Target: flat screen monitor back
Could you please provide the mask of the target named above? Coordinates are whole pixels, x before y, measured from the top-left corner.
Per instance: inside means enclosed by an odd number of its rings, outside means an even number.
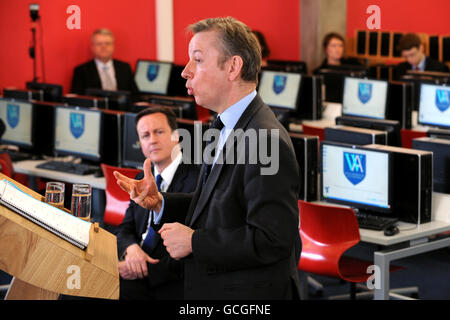
[[[132,113],[125,113],[124,118],[123,143],[123,149],[122,161],[124,166],[128,167],[139,168],[141,169],[145,160],[145,156],[143,155],[137,132],[135,122],[136,114]]]

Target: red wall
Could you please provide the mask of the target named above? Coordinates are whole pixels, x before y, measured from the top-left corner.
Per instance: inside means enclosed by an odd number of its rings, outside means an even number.
[[[265,36],[266,40],[271,51],[271,56],[268,58],[277,59],[296,60],[300,59],[300,24],[299,20],[300,12],[300,0],[229,0],[223,1],[201,0],[174,0],[174,57],[175,63],[182,64],[188,62],[188,47],[189,37],[186,36],[186,27],[191,24],[199,20],[210,17],[227,16],[231,16],[243,22],[253,29],[261,31]]]
[[[366,9],[371,5],[377,5],[380,7],[381,19],[381,30],[424,33],[435,34],[450,34],[450,25],[448,16],[450,11],[450,0],[433,0],[429,1],[419,0],[347,0],[347,37],[354,37],[356,29],[367,29],[366,23],[367,19],[370,15],[366,13]]]
[[[11,86],[23,88],[26,81],[32,80],[32,61],[27,54],[31,41],[31,23],[28,6],[32,1],[40,4],[40,15],[42,19],[46,82],[63,84],[65,93],[69,91],[73,67],[90,59],[89,41],[92,31],[100,27],[109,27],[115,35],[116,41],[115,58],[129,62],[134,70],[138,58],[156,59],[155,0],[11,0],[0,0],[0,42],[2,46],[0,53],[0,88]],[[299,0],[232,0],[222,1],[200,0],[174,0],[175,63],[185,64],[188,60],[187,46],[189,39],[184,29],[190,24],[206,17],[231,15],[243,21],[251,27],[260,30],[265,34],[272,51],[271,58],[288,59],[299,59]],[[67,30],[66,21],[70,14],[66,13],[67,6],[77,4],[81,10],[81,30]],[[40,50],[38,46],[38,75],[42,81]]]
[[[107,27],[114,33],[116,45],[115,58],[127,61],[135,68],[136,60],[140,58],[156,59],[155,38],[155,9],[154,0],[135,0],[131,1],[115,0],[38,0],[34,1],[26,0],[0,0],[0,41],[2,48],[0,52],[0,88],[11,86],[23,88],[26,81],[32,80],[33,74],[32,60],[28,55],[28,48],[31,43],[31,22],[28,6],[31,2],[39,3],[42,29],[42,35],[38,25],[38,44],[41,34],[44,48],[46,82],[63,84],[65,93],[69,91],[74,66],[91,59],[89,46],[91,32],[100,27]],[[67,6],[77,4],[81,10],[81,29],[69,30],[66,26],[66,20],[71,15],[66,13]],[[38,75],[42,80],[40,50],[38,46]]]

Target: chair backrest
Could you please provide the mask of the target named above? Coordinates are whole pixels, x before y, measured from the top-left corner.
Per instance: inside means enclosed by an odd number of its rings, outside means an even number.
[[[317,127],[306,124],[302,124],[303,133],[305,134],[318,136],[319,137],[319,141],[323,141],[325,136],[324,128],[321,127]]]
[[[13,178],[14,172],[12,161],[8,153],[4,152],[5,153],[0,153],[0,158],[1,172],[9,177]]]
[[[299,200],[299,205],[300,225],[299,230],[302,241],[302,248],[301,257],[299,262],[298,269],[303,271],[336,277],[339,277],[339,260],[343,253],[351,247],[357,244],[360,240],[359,227],[354,211],[350,208],[338,206],[311,203]]]
[[[428,136],[427,135],[426,131],[422,131],[405,129],[401,129],[401,137],[402,147],[407,148],[412,148],[412,140],[416,138],[424,137]]]
[[[106,186],[105,192],[106,198],[106,203],[104,217],[104,223],[114,226],[118,226],[122,221],[125,215],[126,210],[129,204],[129,194],[121,189],[116,183],[116,179],[113,174],[114,171],[117,171],[126,176],[130,178],[134,178],[141,171],[137,169],[115,167],[104,164],[100,164],[105,178]]]

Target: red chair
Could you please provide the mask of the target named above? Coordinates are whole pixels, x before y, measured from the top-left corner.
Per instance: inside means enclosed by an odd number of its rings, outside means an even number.
[[[2,173],[11,178],[13,178],[14,172],[13,165],[10,157],[9,154],[5,153],[0,153],[0,159],[1,173]]]
[[[318,127],[310,125],[303,123],[302,126],[302,130],[304,134],[312,135],[317,136],[319,137],[319,141],[323,141],[324,139],[324,135],[325,135],[323,127]]]
[[[412,140],[415,138],[426,137],[427,135],[426,131],[422,131],[405,129],[401,129],[401,137],[402,147],[407,148],[412,148]]]
[[[299,200],[300,227],[299,230],[302,242],[302,250],[300,260],[297,269],[302,271],[341,279],[350,282],[351,286],[351,298],[356,299],[356,283],[366,282],[372,274],[367,272],[367,268],[374,263],[342,255],[348,250],[360,242],[359,226],[353,209],[347,207],[335,206],[330,206],[321,204],[311,203]],[[392,266],[390,271],[394,271],[403,268]]]
[[[28,176],[23,174],[15,173],[13,165],[11,158],[7,152],[2,152],[4,153],[0,153],[0,158],[1,172],[9,177],[13,178],[15,180],[24,185],[29,186],[29,181]],[[44,191],[45,189],[45,184],[44,186]]]
[[[104,164],[100,164],[105,178],[106,184],[106,188],[105,192],[106,198],[106,203],[104,217],[103,222],[109,225],[116,226],[120,225],[125,215],[125,212],[128,207],[130,199],[129,194],[121,189],[116,182],[116,179],[113,174],[114,171],[117,171],[124,175],[128,177],[133,178],[141,171],[137,169],[123,168],[111,166]]]

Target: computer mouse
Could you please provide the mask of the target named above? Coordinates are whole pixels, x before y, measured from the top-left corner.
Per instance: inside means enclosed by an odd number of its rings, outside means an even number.
[[[393,236],[399,233],[399,231],[398,227],[397,227],[393,225],[390,226],[384,229],[384,235],[387,236]]]

